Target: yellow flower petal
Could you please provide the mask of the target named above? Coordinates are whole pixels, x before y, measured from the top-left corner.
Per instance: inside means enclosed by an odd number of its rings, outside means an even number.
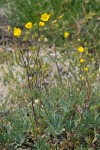
[[[58,19],[62,19],[63,17],[61,14],[58,18]]]
[[[43,22],[39,22],[39,26],[43,27],[44,25],[45,27],[45,23]]]
[[[14,31],[14,36],[20,37],[18,36],[20,36],[22,31],[21,30],[20,28],[16,28],[15,26]]]
[[[84,63],[84,59],[82,57],[80,60],[80,63]]]
[[[43,21],[48,21],[50,17],[50,14],[45,13],[43,14],[42,14],[40,19]]]
[[[78,49],[78,52],[83,53],[84,52],[84,48],[82,47],[78,47],[77,51]]]
[[[66,33],[65,31],[64,36],[66,39],[69,35],[69,33],[67,32]]]
[[[32,28],[32,24],[33,23],[29,22],[25,24],[25,26],[27,29],[31,29]]]
[[[10,29],[10,26],[7,26],[7,30],[10,31],[11,27]]]
[[[82,82],[84,79],[83,75],[81,78]]]
[[[84,67],[84,71],[88,71],[90,69],[88,67]]]
[[[80,39],[77,39],[78,42],[80,42]]]

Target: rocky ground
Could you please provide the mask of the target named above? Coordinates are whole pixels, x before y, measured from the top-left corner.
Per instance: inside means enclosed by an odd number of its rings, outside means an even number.
[[[12,59],[13,61],[13,55],[12,51],[13,51],[12,41],[12,37],[8,30],[8,26],[9,26],[7,19],[4,14],[2,9],[0,9],[0,109],[1,107],[1,106],[4,102],[5,104],[5,98],[7,97],[9,89],[10,86],[10,89],[12,85],[12,87],[15,85],[11,84],[13,83],[9,84],[6,82],[6,78],[9,73],[9,67],[11,67],[9,61],[10,63]],[[17,68],[15,64],[13,67],[12,65],[12,69],[11,69],[14,75],[16,76],[16,71],[20,71],[19,67],[17,65]]]
[[[5,64],[1,62],[0,67],[0,101],[1,101],[7,96],[8,90],[8,86],[6,86],[3,84],[3,80],[4,74],[3,69],[6,68],[7,70],[6,66],[6,62]],[[7,19],[5,17],[0,10],[0,53],[4,52],[3,41],[3,32],[5,32],[4,29],[4,27],[8,25]],[[4,59],[2,58],[1,57],[0,55],[0,58],[1,59]]]

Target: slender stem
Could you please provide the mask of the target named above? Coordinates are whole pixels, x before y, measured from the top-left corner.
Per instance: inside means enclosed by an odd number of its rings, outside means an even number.
[[[22,58],[24,65],[24,66],[26,69],[27,81],[28,79],[28,86],[31,93],[32,91],[32,89],[29,77],[29,72],[28,67],[24,59],[23,52],[21,51],[20,50]],[[34,99],[32,97],[31,102],[32,108],[34,119],[35,124],[38,129],[38,124],[35,110],[34,105]],[[29,64],[29,57],[27,57],[28,59],[28,66]]]
[[[81,123],[83,117],[84,111],[88,108],[91,95],[91,92],[90,87],[91,89],[88,79],[86,79],[87,86],[87,90],[86,101],[82,112],[80,116],[80,119],[78,123],[74,132],[73,137],[74,137]]]
[[[32,100],[32,109],[34,116],[34,120],[37,128],[38,128],[38,124],[36,114],[34,106],[33,98]]]
[[[58,63],[56,61],[56,65],[59,76],[61,82],[62,84],[62,79],[60,73]]]
[[[91,89],[88,79],[86,79],[87,87],[87,94],[86,98],[85,107],[88,108],[91,95]]]

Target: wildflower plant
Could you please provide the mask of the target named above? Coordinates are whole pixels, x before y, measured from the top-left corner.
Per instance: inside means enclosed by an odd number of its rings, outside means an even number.
[[[34,24],[30,22],[26,23],[24,29],[22,30],[19,28],[14,28],[14,36],[15,36],[18,49],[16,51],[16,59],[19,65],[25,70],[26,74],[26,80],[28,88],[27,92],[31,101],[31,107],[33,112],[34,120],[37,129],[39,128],[39,124],[41,124],[39,121],[39,115],[43,117],[46,116],[46,120],[44,122],[48,125],[47,129],[57,140],[57,135],[63,134],[63,128],[66,132],[70,132],[69,135],[72,140],[73,141],[79,131],[81,127],[81,123],[84,119],[86,112],[87,114],[87,109],[90,109],[90,103],[92,95],[92,89],[94,86],[91,82],[93,70],[91,66],[91,57],[86,48],[86,46],[83,47],[77,44],[75,48],[72,42],[69,41],[70,36],[70,32],[63,32],[64,39],[61,40],[60,45],[62,47],[58,47],[58,45],[55,41],[55,36],[62,36],[57,31],[60,22],[57,18],[55,22],[52,19],[52,15],[46,14],[48,13],[44,13],[40,16],[40,20],[38,24]],[[55,82],[55,85],[59,85],[60,90],[63,88],[68,90],[69,94],[68,98],[67,103],[60,99],[67,99],[62,96],[61,91],[59,97],[51,97],[50,95],[52,84],[48,83],[48,87],[45,81],[48,76],[50,83]],[[46,45],[51,40],[54,44],[53,52],[53,57],[49,54]],[[42,103],[39,107],[40,111],[44,114],[44,116],[36,113],[37,108],[35,106],[35,99],[39,99],[39,103]],[[50,66],[51,65],[47,62],[50,60],[53,62],[51,66],[55,65],[57,70],[52,76],[49,75],[50,71],[49,70],[53,71]],[[65,71],[64,79],[61,73],[60,68],[61,62],[63,65],[62,69]],[[76,94],[73,102],[71,96],[74,90]],[[70,118],[63,126],[64,117]],[[46,93],[47,97],[46,99],[42,98],[43,95],[42,92]],[[67,67],[64,60],[68,60],[68,65]],[[48,39],[49,32],[50,30],[52,34]],[[70,119],[71,111],[74,113]],[[65,73],[70,73],[69,78]],[[81,95],[79,97],[78,94],[80,91]],[[68,108],[66,107],[63,105],[69,105]],[[52,103],[51,99],[55,100]],[[65,97],[68,96],[64,93]],[[79,99],[82,99],[81,103]],[[51,104],[54,102],[55,105]],[[53,35],[54,30],[55,35]],[[46,111],[43,111],[43,107],[44,109]],[[58,112],[59,108],[61,110]],[[71,136],[71,131],[73,132]],[[48,61],[45,61],[46,58]],[[46,41],[46,37],[48,40]],[[50,100],[49,102],[47,98]],[[56,26],[56,31],[55,29]]]
[[[28,86],[30,93],[30,98],[32,103],[32,107],[34,118],[34,122],[35,120],[36,127],[38,127],[38,123],[35,111],[34,104],[34,94],[32,94],[38,90],[40,94],[43,87],[46,72],[47,72],[46,66],[48,66],[46,62],[43,62],[43,57],[42,59],[40,52],[42,48],[43,53],[45,49],[45,45],[44,47],[45,42],[45,38],[46,38],[44,34],[43,35],[43,30],[45,30],[41,28],[44,26],[44,22],[40,22],[39,24],[35,26],[31,22],[27,22],[29,23],[26,23],[23,31],[19,28],[14,27],[13,35],[17,38],[15,39],[18,47],[21,45],[21,49],[20,47],[19,50],[16,51],[16,59],[19,64],[25,69],[26,73],[27,80],[28,84]],[[47,22],[50,16],[46,13],[45,13],[41,15],[40,20],[42,19],[42,20]]]

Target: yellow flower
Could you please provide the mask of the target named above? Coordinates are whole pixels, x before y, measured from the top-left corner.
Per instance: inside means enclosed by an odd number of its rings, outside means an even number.
[[[77,39],[78,42],[80,42],[80,39]]]
[[[84,71],[88,71],[90,69],[88,67],[84,67]]]
[[[86,53],[87,56],[89,54],[87,50]]]
[[[10,29],[10,26],[7,26],[7,30],[10,31],[11,27]]]
[[[32,28],[32,24],[33,23],[29,22],[25,24],[25,26],[27,29],[31,29]]]
[[[82,81],[86,79],[81,75],[80,76],[80,80],[82,80]]]
[[[84,63],[84,59],[82,57],[80,60],[80,63]]]
[[[52,25],[55,25],[57,22],[57,20],[53,20],[55,21],[52,21]]]
[[[91,61],[94,61],[94,58],[91,58]]]
[[[20,36],[22,31],[21,30],[20,28],[16,28],[15,26],[14,31],[14,36],[20,37],[18,36]]]
[[[69,33],[67,32],[66,33],[65,31],[64,36],[66,39],[69,35]]]
[[[66,45],[68,44],[64,43],[64,47],[68,46]]]
[[[39,26],[43,27],[44,25],[45,27],[45,23],[43,22],[39,22]]]
[[[83,53],[84,52],[84,48],[82,47],[78,47],[77,51],[78,49],[78,52]]]
[[[83,81],[85,78],[82,76],[79,78]]]
[[[37,23],[34,23],[34,26],[37,26]]]
[[[42,14],[40,19],[43,21],[48,21],[50,17],[50,14],[45,13],[43,14]]]
[[[58,19],[62,19],[63,17],[61,14],[58,18]]]

